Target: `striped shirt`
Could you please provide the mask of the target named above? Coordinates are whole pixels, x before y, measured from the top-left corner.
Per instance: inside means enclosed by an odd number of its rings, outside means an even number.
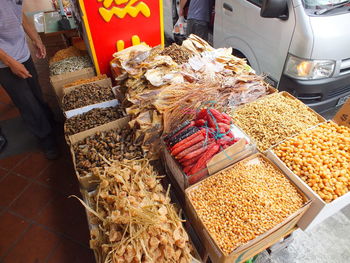
[[[0,47],[3,51],[16,60],[21,63],[22,63],[28,60],[30,56],[30,52],[27,44],[24,30],[22,24],[22,4],[23,0],[1,0],[0,15]],[[6,67],[0,60],[0,68]]]

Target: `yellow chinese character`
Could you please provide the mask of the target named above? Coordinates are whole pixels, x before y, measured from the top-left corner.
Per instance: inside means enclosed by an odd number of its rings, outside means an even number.
[[[118,40],[116,44],[117,50],[118,52],[124,49],[125,48],[125,44],[123,40]],[[132,46],[138,45],[141,44],[141,43],[139,36],[135,35],[133,35],[132,38]],[[142,42],[142,44],[143,43],[145,42]]]
[[[135,17],[141,12],[145,17],[149,17],[151,15],[150,8],[143,2],[139,0],[114,0],[115,4],[119,6],[125,4],[127,5],[121,7],[117,7],[113,6],[114,7],[110,8],[112,6],[113,0],[97,0],[100,2],[104,1],[103,2],[103,6],[105,7],[100,7],[99,10],[100,15],[101,15],[106,22],[108,22],[112,19],[113,15],[116,15],[117,17],[123,19],[128,13],[131,17]]]

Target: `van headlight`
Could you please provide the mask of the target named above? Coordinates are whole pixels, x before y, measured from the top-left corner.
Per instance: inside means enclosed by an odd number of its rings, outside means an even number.
[[[329,60],[308,60],[299,58],[292,55],[289,55],[285,66],[284,73],[292,78],[305,80],[314,79],[320,79],[330,77],[333,73],[335,66],[335,61]]]

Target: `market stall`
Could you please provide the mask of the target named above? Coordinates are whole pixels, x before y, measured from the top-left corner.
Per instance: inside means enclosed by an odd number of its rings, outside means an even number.
[[[86,209],[91,235],[90,247],[94,250],[97,262],[205,262],[209,259],[213,262],[243,262],[255,256],[299,228],[305,229],[329,216],[350,203],[350,127],[345,123],[328,121],[288,93],[279,92],[266,83],[263,76],[256,75],[245,60],[233,56],[231,48],[215,49],[197,36],[191,35],[181,46],[174,44],[165,48],[161,46],[151,47],[146,44],[135,45],[115,53],[110,63],[112,78],[102,75],[95,75],[89,55],[73,49],[62,51],[51,59],[51,82],[55,89],[66,119],[64,128],[66,140],[71,150],[72,159],[83,198],[79,200]]]

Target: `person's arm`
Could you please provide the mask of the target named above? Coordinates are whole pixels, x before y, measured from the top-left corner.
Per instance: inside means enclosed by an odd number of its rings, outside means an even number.
[[[179,7],[179,16],[184,16],[184,7],[185,7],[188,0],[180,0]]]
[[[32,77],[32,76],[22,63],[21,63],[17,61],[6,53],[5,51],[0,48],[0,59],[4,64],[10,68],[13,73],[19,77],[24,78]]]
[[[42,41],[33,24],[28,20],[27,16],[26,16],[23,11],[22,16],[22,23],[24,30],[29,37],[33,42],[34,46],[36,49],[36,55],[37,57],[42,59],[46,57],[46,49],[42,42]]]

